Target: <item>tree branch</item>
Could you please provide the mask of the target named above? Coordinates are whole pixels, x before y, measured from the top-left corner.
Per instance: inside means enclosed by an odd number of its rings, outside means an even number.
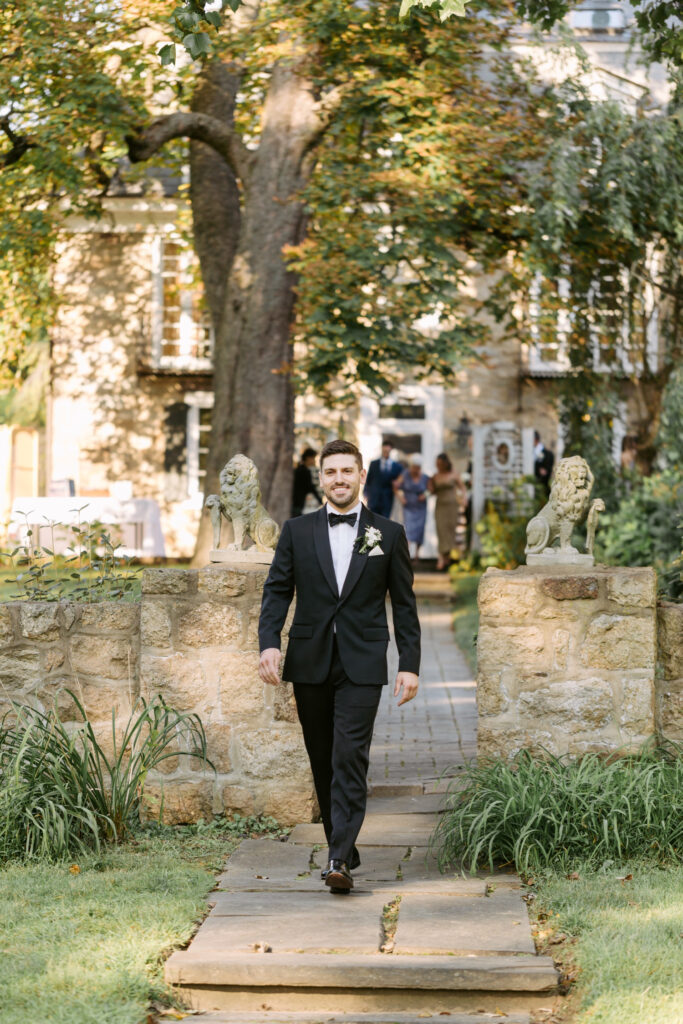
[[[188,138],[205,143],[221,155],[244,184],[247,184],[254,155],[249,151],[236,131],[212,116],[197,112],[179,112],[157,118],[148,125],[126,138],[130,158],[133,163],[145,161],[152,156],[168,142],[177,138]]]
[[[12,144],[10,149],[0,155],[0,167],[7,167],[18,162],[28,149],[35,146],[28,136],[18,136],[12,130],[9,123],[9,118],[6,116],[0,119],[0,128]]]

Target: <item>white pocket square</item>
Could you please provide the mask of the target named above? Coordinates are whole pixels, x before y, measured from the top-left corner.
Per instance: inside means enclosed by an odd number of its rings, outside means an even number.
[[[384,555],[383,550],[379,547],[374,547],[369,551],[368,556],[369,557],[380,555]]]

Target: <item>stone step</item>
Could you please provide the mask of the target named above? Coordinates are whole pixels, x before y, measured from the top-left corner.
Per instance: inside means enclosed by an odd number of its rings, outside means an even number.
[[[178,987],[194,1010],[262,1011],[315,1011],[317,1021],[320,1013],[360,1013],[447,1014],[475,1012],[522,1013],[545,1004],[557,985],[557,975],[551,958],[530,955],[448,956],[423,955],[304,953],[235,953],[218,947],[198,949],[196,942],[187,950],[174,953],[165,964],[165,981]]]
[[[198,1024],[423,1024],[432,1015],[409,1013],[356,1013],[351,1016],[341,1014],[313,1014],[304,1012],[296,1013],[264,1011],[257,1013],[224,1013],[219,1011],[199,1014],[196,1018]],[[529,1024],[530,1018],[528,1013],[514,1014],[484,1013],[449,1015],[447,1024]]]

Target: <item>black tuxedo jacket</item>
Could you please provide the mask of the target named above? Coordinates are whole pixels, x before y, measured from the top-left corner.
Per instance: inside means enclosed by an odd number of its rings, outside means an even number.
[[[371,512],[364,505],[361,511],[359,536],[370,526],[380,529],[382,555],[359,554],[360,540],[355,543],[346,579],[340,595],[337,588],[328,534],[327,507],[323,506],[318,512],[285,521],[264,589],[259,626],[260,650],[280,647],[282,630],[292,598],[296,592],[296,608],[283,669],[283,679],[298,683],[323,683],[330,672],[335,624],[339,656],[347,676],[356,684],[387,684],[386,654],[389,638],[386,613],[387,591],[391,600],[395,635],[399,653],[399,671],[420,672],[420,628],[412,585],[413,574],[403,526]]]

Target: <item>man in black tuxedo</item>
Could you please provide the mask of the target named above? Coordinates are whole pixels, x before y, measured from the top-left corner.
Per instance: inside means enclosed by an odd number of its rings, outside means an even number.
[[[382,445],[380,458],[371,461],[368,469],[364,487],[364,496],[371,511],[390,519],[394,498],[394,482],[403,470],[402,464],[390,458],[391,444],[385,441]]]
[[[285,521],[264,590],[259,627],[261,679],[274,686],[279,683],[281,633],[293,595],[297,603],[281,678],[294,683],[294,693],[329,848],[329,861],[322,875],[332,892],[346,892],[354,886],[350,871],[361,863],[354,845],[365,816],[370,742],[382,688],[388,682],[386,655],[389,638],[386,613],[386,594],[390,596],[400,665],[393,693],[403,705],[417,693],[420,656],[420,628],[412,586],[413,576],[404,527],[369,511],[358,499],[365,478],[360,451],[350,442],[338,440],[328,443],[320,454],[320,481],[328,504],[313,514]]]

